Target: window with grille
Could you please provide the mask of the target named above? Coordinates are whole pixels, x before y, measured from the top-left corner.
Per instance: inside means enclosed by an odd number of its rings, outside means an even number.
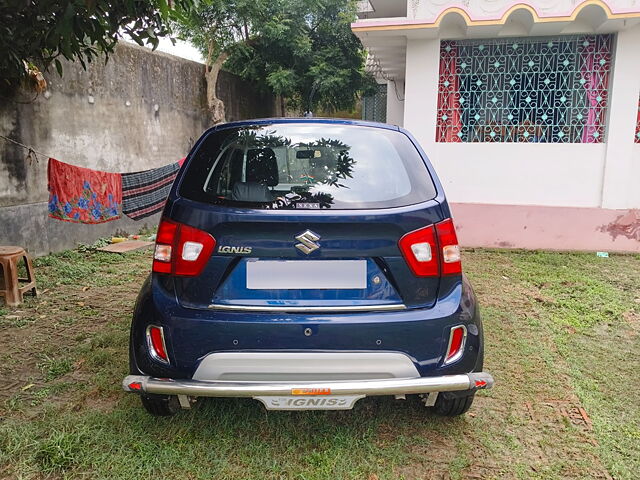
[[[378,84],[378,91],[372,96],[363,97],[362,102],[362,119],[364,120],[385,123],[386,121],[387,95],[387,84]]]
[[[441,42],[436,142],[533,142],[556,143],[600,143],[604,141],[606,116],[612,56],[612,35],[582,35],[575,36],[449,41]]]

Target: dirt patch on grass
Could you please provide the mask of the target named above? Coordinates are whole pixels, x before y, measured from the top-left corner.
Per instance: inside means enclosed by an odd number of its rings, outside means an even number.
[[[89,263],[94,275],[71,279],[65,276],[64,261],[37,266],[36,276],[45,286],[37,298],[25,297],[25,303],[14,309],[5,309],[6,314],[0,317],[0,350],[8,361],[0,363],[0,415],[7,415],[7,410],[17,410],[29,416],[38,415],[44,406],[55,404],[74,407],[87,403],[104,403],[104,398],[97,400],[88,386],[99,369],[95,363],[96,357],[110,355],[110,348],[122,349],[122,342],[109,345],[109,337],[105,343],[105,333],[126,330],[137,293],[147,274],[150,260],[148,253],[130,254],[126,256],[103,254],[77,254],[75,261]]]
[[[628,311],[623,314],[623,318],[630,328],[633,337],[637,336],[640,332],[640,313],[633,311]]]

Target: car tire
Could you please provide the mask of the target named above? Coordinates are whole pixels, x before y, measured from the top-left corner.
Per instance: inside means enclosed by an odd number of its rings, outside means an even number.
[[[178,400],[176,396],[152,395],[141,395],[140,397],[142,405],[148,413],[154,416],[172,416],[176,414],[180,408]]]
[[[450,417],[462,415],[468,411],[472,404],[476,393],[460,397],[447,396],[441,393],[436,400],[433,410],[437,415]]]

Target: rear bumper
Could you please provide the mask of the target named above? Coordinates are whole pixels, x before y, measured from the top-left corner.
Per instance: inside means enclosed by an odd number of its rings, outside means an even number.
[[[141,375],[128,375],[123,382],[123,389],[128,392],[143,394],[180,395],[195,397],[250,397],[306,395],[358,395],[369,396],[413,394],[439,392],[468,391],[491,388],[494,382],[493,377],[487,372],[478,372],[465,374],[428,377],[370,380],[358,380],[311,382],[257,382],[186,380],[162,379]]]
[[[411,308],[395,311],[340,312],[336,313],[227,311],[223,310],[194,310],[180,306],[161,284],[165,279],[155,277],[143,287],[135,310],[131,333],[130,374],[159,378],[192,379],[206,356],[216,353],[257,352],[368,352],[372,353],[397,352],[407,356],[416,370],[412,374],[392,375],[397,378],[434,377],[482,371],[483,336],[481,320],[472,288],[467,281],[452,280],[450,288],[441,288],[439,301],[432,308]],[[170,364],[157,363],[149,354],[145,335],[146,329],[151,324],[163,327]],[[444,360],[451,328],[462,324],[468,329],[464,353],[458,361],[445,365]],[[243,378],[199,378],[203,380],[274,380],[275,376],[270,378],[248,375]],[[353,378],[344,376],[319,378],[303,374],[298,380],[342,380]],[[365,378],[388,378],[390,375],[373,375]],[[295,380],[285,377],[276,380]]]

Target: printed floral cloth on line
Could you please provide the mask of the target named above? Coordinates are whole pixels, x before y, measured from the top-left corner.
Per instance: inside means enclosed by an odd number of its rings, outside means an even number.
[[[79,223],[93,224],[102,223],[120,218],[119,209],[122,202],[122,182],[120,173],[108,173],[71,165],[50,158],[48,164],[48,183],[49,197],[48,208],[50,217],[61,220]]]

